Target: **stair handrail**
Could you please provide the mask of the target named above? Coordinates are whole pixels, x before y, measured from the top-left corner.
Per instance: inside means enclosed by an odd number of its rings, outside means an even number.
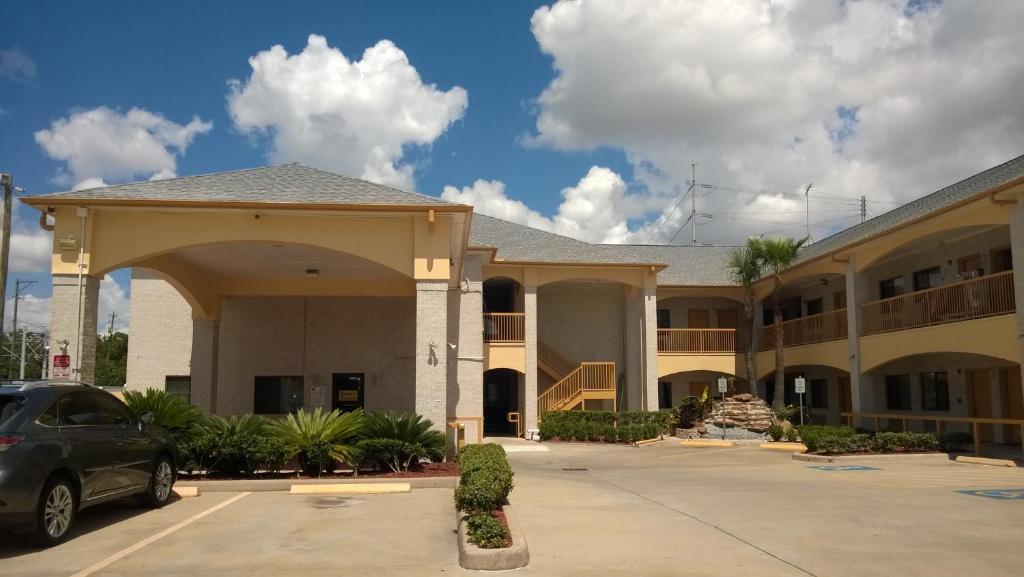
[[[538,339],[537,353],[539,362],[540,360],[556,371],[562,380],[577,367],[580,363],[564,356],[548,343],[546,341]]]

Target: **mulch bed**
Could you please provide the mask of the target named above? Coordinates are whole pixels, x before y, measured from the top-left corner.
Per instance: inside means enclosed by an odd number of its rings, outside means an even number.
[[[508,536],[505,538],[503,548],[512,547],[513,542],[511,536],[510,530],[508,524],[505,514],[503,510],[500,509],[492,512],[492,516],[500,521],[505,527],[508,532]]]
[[[409,471],[402,473],[396,473],[389,470],[361,471],[357,477],[350,471],[340,471],[315,477],[306,476],[299,471],[272,473],[260,473],[247,477],[211,476],[198,473],[193,474],[179,473],[178,480],[236,480],[241,479],[252,480],[275,479],[295,479],[299,480],[318,479],[358,479],[402,478],[454,477],[459,475],[459,466],[453,462],[447,463],[432,463],[411,467]]]

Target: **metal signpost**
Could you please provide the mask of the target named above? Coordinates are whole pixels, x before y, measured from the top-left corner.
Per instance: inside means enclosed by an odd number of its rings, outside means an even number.
[[[805,378],[801,376],[795,379],[795,392],[799,394],[800,418],[800,424],[803,425],[804,424],[803,401],[803,396],[806,390],[806,382]]]
[[[721,394],[722,398],[722,439],[725,440],[726,436],[726,428],[727,424],[726,419],[725,394],[728,387],[728,381],[723,377],[719,377],[717,381],[718,386],[718,390]]]

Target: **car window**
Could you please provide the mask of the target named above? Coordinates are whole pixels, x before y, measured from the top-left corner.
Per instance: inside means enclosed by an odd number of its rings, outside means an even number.
[[[59,425],[66,426],[97,425],[97,414],[89,395],[83,391],[76,391],[63,395],[58,402]]]
[[[6,394],[0,396],[0,427],[16,415],[24,405],[24,399],[21,395]]]
[[[37,418],[37,422],[42,425],[54,427],[58,425],[58,408],[59,402],[56,401],[51,403],[47,409]]]
[[[104,394],[94,393],[90,395],[96,408],[97,416],[97,424],[104,425],[121,425],[131,423],[131,414],[127,407],[122,404],[115,399]]]

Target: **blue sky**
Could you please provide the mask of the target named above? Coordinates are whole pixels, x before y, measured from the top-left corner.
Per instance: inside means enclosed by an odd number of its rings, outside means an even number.
[[[399,176],[382,180],[434,195],[474,204],[479,211],[594,242],[666,242],[685,225],[686,211],[670,211],[689,184],[690,163],[698,162],[698,180],[717,187],[701,190],[697,231],[702,242],[736,244],[752,233],[803,235],[803,203],[792,197],[813,182],[812,239],[856,223],[856,199],[865,194],[872,216],[1022,153],[1024,40],[1012,23],[1024,20],[1020,2],[981,6],[969,1],[823,0],[776,5],[763,1],[573,0],[559,2],[305,2],[300,5],[266,2],[6,2],[0,5],[0,167],[30,194],[58,191],[101,178],[105,183],[154,177],[156,165],[182,176],[295,160],[361,177],[394,167]],[[440,123],[428,135],[411,136],[383,121],[359,124],[366,111],[348,101],[332,101],[314,113],[304,108],[303,94],[331,100],[334,88],[375,90],[357,76],[336,77],[316,68],[310,34],[323,36],[327,46],[317,53],[326,67],[370,62],[363,52],[387,39],[409,64],[383,70],[406,94],[394,105],[413,110],[415,124]],[[49,289],[35,213],[22,206],[17,213],[14,277],[38,280],[24,309],[43,324]],[[57,125],[98,111],[144,135],[157,154],[147,156],[121,140],[126,132],[79,131],[65,153],[57,153],[66,128]],[[312,73],[285,94],[287,71],[254,73],[250,58],[272,59],[268,49],[283,46],[283,65]],[[126,271],[105,286],[106,306],[126,320]],[[279,135],[311,121],[320,140],[287,142]],[[384,91],[371,97],[370,111],[387,119],[387,100],[395,94]],[[182,142],[152,140],[161,129],[191,131]],[[360,158],[375,147],[392,148],[383,163]],[[138,108],[155,124],[140,129],[128,116]],[[258,94],[255,85],[265,82],[271,87]]]

